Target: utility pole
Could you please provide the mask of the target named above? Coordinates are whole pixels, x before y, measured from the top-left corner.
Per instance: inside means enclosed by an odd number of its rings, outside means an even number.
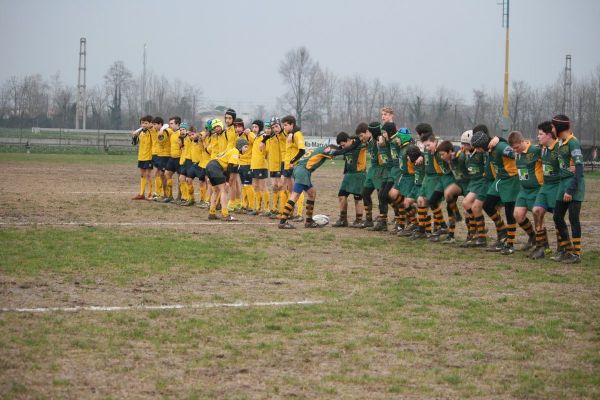
[[[147,61],[146,48],[146,44],[144,44],[143,59],[143,69],[142,73],[141,92],[141,107],[142,115],[148,114],[147,113],[146,106],[146,69]]]
[[[503,8],[503,14],[502,25],[505,29],[505,57],[504,80],[503,110],[502,117],[502,137],[506,137],[510,129],[509,110],[509,0],[503,0],[502,4]]]
[[[75,129],[79,129],[79,122],[82,118],[82,129],[86,130],[86,116],[87,112],[86,101],[86,38],[81,38],[80,42],[79,61],[78,74],[77,95],[76,104]]]
[[[565,64],[564,76],[563,95],[563,101],[562,114],[572,116],[573,107],[572,98],[572,87],[571,64],[571,55],[566,55]]]

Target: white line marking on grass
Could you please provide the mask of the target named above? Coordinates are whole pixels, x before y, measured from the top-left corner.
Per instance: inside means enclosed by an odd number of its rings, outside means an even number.
[[[234,308],[267,307],[275,307],[299,305],[308,305],[323,304],[325,301],[313,300],[303,300],[299,301],[262,302],[211,303],[196,304],[148,305],[126,306],[85,306],[63,307],[46,307],[24,308],[1,308],[0,312],[33,313],[66,312],[95,311],[105,311],[103,312],[142,310],[165,310],[188,309]]]
[[[245,222],[241,221],[235,222],[203,222],[197,221],[199,222],[0,222],[0,226],[86,226],[90,227],[101,226],[105,226],[109,227],[114,226],[121,226],[125,227],[132,226],[134,227],[139,226],[198,226],[209,225],[277,225],[277,222]]]

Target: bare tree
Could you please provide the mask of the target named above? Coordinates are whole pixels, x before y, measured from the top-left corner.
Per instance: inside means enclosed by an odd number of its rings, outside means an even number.
[[[131,83],[133,75],[125,65],[123,61],[116,61],[111,66],[104,77],[106,89],[108,93],[111,93],[112,99],[109,106],[110,116],[110,122],[113,128],[118,129],[122,128],[122,112],[121,108],[122,100],[122,94],[126,86]]]
[[[308,50],[304,47],[300,47],[289,51],[285,54],[284,60],[280,63],[279,72],[289,89],[288,93],[284,97],[295,112],[298,125],[301,125],[302,121],[303,111],[317,90],[317,84],[319,81],[320,68],[318,63],[312,60]]]

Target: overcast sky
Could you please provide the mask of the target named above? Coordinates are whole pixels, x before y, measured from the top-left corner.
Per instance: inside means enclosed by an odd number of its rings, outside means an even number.
[[[47,77],[59,71],[64,82],[75,85],[77,80],[79,37],[87,37],[88,86],[100,84],[110,64],[121,59],[136,75],[142,71],[143,44],[147,44],[149,70],[172,79],[177,78],[201,86],[206,98],[225,104],[242,100],[249,106],[259,104],[269,105],[285,91],[277,68],[285,53],[292,48],[304,45],[318,62],[340,76],[360,75],[368,79],[379,78],[385,83],[420,86],[429,92],[441,85],[457,91],[470,103],[473,88],[488,88],[501,90],[503,81],[504,31],[501,25],[502,9],[495,0],[295,0],[159,1],[117,0],[0,0],[0,81],[14,75],[39,73]],[[600,0],[511,0],[511,80],[524,80],[534,85],[543,85],[554,81],[564,66],[565,54],[572,54],[574,76],[590,74],[600,63]]]

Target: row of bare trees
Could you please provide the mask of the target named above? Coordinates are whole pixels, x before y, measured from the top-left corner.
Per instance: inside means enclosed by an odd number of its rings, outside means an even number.
[[[87,89],[85,102],[87,111],[87,128],[96,129],[128,129],[136,125],[141,114],[145,112],[155,115],[178,115],[193,122],[198,122],[198,111],[203,92],[198,88],[180,80],[169,81],[166,77],[149,73],[146,78],[146,84],[144,106],[141,99],[142,78],[134,76],[121,60],[112,64],[104,76],[104,83]],[[64,83],[59,74],[54,75],[48,80],[38,74],[21,77],[13,76],[5,80],[0,87],[0,127],[29,127],[33,126],[63,128],[73,128],[75,123],[76,87]]]
[[[357,123],[379,119],[379,110],[384,106],[390,106],[395,110],[397,123],[412,128],[420,122],[429,121],[439,133],[448,137],[458,137],[462,131],[484,122],[495,132],[500,132],[500,117],[502,113],[502,95],[494,90],[474,89],[469,100],[450,89],[442,87],[430,94],[418,86],[401,86],[397,84],[384,84],[379,79],[367,80],[359,75],[351,77],[340,77],[314,60],[306,48],[301,47],[289,51],[281,62],[279,71],[288,90],[278,101],[279,113],[295,113],[305,132],[320,135],[331,135],[341,130],[352,132]],[[539,123],[550,118],[555,114],[564,112],[574,120],[574,130],[580,138],[591,144],[600,139],[600,65],[596,70],[587,76],[574,78],[572,88],[572,105],[565,110],[563,76],[559,75],[556,81],[542,87],[534,87],[523,81],[511,81],[509,108],[511,129],[520,130],[530,137],[535,135]]]

